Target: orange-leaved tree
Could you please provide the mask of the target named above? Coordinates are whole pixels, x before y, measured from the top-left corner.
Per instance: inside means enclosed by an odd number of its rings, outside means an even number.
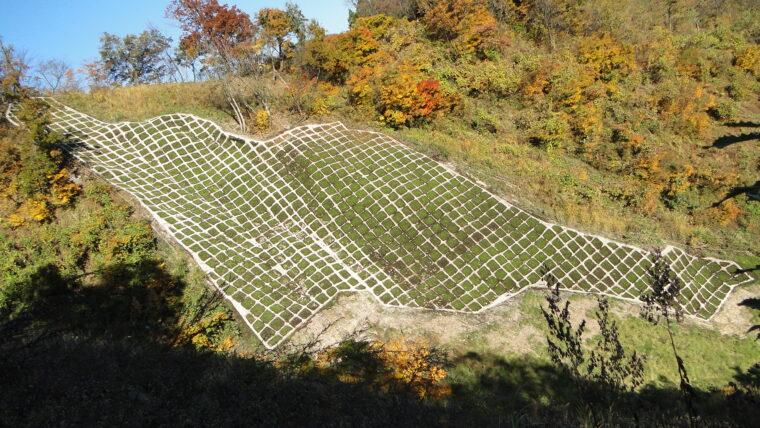
[[[3,104],[17,101],[28,94],[30,88],[23,84],[27,77],[29,66],[23,54],[18,52],[13,45],[3,43],[0,38],[0,105],[3,109],[2,113],[5,113]]]
[[[272,8],[265,8],[258,11],[257,18],[258,24],[261,28],[260,39],[260,44],[271,49],[273,53],[271,56],[275,60],[274,64],[277,69],[281,69],[285,61],[293,57],[296,47],[294,40],[302,42],[306,33],[305,19],[298,6],[289,3],[286,11]]]
[[[395,339],[390,342],[347,340],[318,354],[315,363],[315,368],[324,374],[332,375],[343,382],[363,385],[368,388],[397,393],[404,393],[420,399],[436,400],[451,393],[450,386],[442,382],[447,374],[446,370],[447,356],[442,350],[432,347],[420,340]]]
[[[217,57],[224,66],[232,68],[233,59],[237,56],[235,47],[242,43],[250,41],[254,36],[256,29],[248,14],[240,10],[235,6],[221,5],[215,0],[172,0],[167,9],[167,16],[179,21],[182,34],[180,41],[180,47],[191,59],[209,55]]]
[[[614,39],[608,34],[596,34],[588,38],[582,40],[579,51],[580,61],[582,63],[591,65],[597,72],[598,78],[606,82],[614,80],[618,80],[628,75],[636,69],[636,64],[633,57],[633,50],[632,46],[618,41]]]
[[[347,32],[336,35],[325,36],[321,34],[313,38],[306,44],[303,65],[306,70],[315,77],[335,83],[342,84],[362,67],[370,67],[390,60],[390,54],[381,48],[381,42],[387,40],[389,30],[397,20],[384,15],[377,15],[368,17],[356,19],[351,29]]]
[[[246,130],[246,118],[251,110],[245,98],[252,96],[267,109],[267,101],[263,91],[253,88],[240,89],[242,82],[231,82],[234,77],[261,72],[259,50],[254,37],[258,30],[247,13],[243,12],[234,6],[221,5],[215,0],[172,0],[167,9],[167,16],[179,21],[182,32],[180,47],[184,57],[191,63],[200,58],[204,64],[204,70],[215,74],[222,79],[225,98],[241,129]]]
[[[408,126],[433,118],[453,109],[457,102],[453,95],[447,94],[440,86],[438,81],[427,77],[410,64],[405,63],[388,71],[382,78],[382,84],[378,91],[377,106],[380,121],[393,127]]]
[[[487,8],[485,2],[481,0],[442,0],[433,2],[419,2],[425,13],[422,21],[430,35],[435,38],[452,42],[456,48],[458,52],[465,54],[475,54],[479,56],[484,56],[494,39],[496,31],[496,21]]]

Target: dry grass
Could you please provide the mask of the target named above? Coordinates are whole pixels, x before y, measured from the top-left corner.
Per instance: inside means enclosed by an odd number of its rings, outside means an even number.
[[[648,215],[602,194],[610,186],[624,189],[630,185],[623,176],[595,169],[577,158],[561,151],[547,152],[518,139],[520,132],[514,128],[513,117],[519,112],[507,106],[499,118],[494,119],[497,126],[493,133],[474,128],[465,119],[455,118],[441,120],[422,128],[403,129],[396,131],[381,128],[347,108],[334,110],[323,116],[297,117],[289,110],[287,96],[282,96],[273,103],[270,129],[258,131],[257,138],[273,134],[300,123],[341,120],[349,126],[376,129],[391,133],[415,148],[443,161],[452,163],[461,171],[487,184],[493,191],[523,208],[547,220],[643,246],[653,247],[666,245],[691,246],[690,251],[720,258],[737,259],[758,257],[756,245],[757,231],[742,225],[707,227],[682,211],[673,211],[660,207]],[[90,94],[74,93],[62,95],[59,100],[100,119],[109,121],[142,120],[163,114],[181,112],[190,113],[216,121],[228,129],[238,130],[230,115],[220,109],[218,83],[200,82],[128,87],[96,91]],[[275,93],[283,94],[281,84],[270,89]]]
[[[57,98],[67,105],[92,115],[102,120],[113,122],[124,121],[140,121],[164,114],[181,113],[190,113],[219,122],[226,123],[232,119],[229,115],[215,106],[212,100],[216,98],[216,84],[212,82],[199,82],[197,83],[172,83],[121,87],[108,90],[95,90],[89,93],[74,92],[62,94]]]

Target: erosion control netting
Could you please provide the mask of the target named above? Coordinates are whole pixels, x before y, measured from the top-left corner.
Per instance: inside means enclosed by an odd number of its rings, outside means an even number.
[[[651,258],[645,250],[543,222],[491,194],[468,179],[387,136],[369,131],[349,130],[339,123],[298,127],[267,141],[256,141],[226,133],[209,121],[185,114],[168,115],[139,123],[107,124],[64,106],[53,104],[53,127],[68,134],[67,149],[112,184],[133,194],[197,261],[214,285],[221,290],[267,347],[277,346],[339,292],[368,291],[387,306],[477,312],[497,304],[529,287],[541,284],[541,266],[549,267],[564,289],[637,300],[647,286]],[[732,262],[692,257],[678,248],[668,247],[663,254],[685,285],[684,302],[687,314],[709,319],[725,300],[733,287],[752,279],[746,274],[735,274],[737,266]]]

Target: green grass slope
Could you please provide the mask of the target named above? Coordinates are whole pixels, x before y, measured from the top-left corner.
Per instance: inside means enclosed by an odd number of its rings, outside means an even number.
[[[302,126],[267,141],[255,141],[223,132],[211,122],[187,115],[169,115],[138,123],[109,124],[56,104],[53,126],[69,135],[69,150],[116,186],[131,192],[182,245],[191,252],[218,288],[222,290],[268,348],[278,345],[340,291],[369,291],[386,306],[477,312],[539,283],[545,265],[567,290],[600,293],[634,301],[647,286],[648,251],[543,222],[492,195],[469,180],[384,135],[366,131],[352,131],[339,124]],[[713,259],[698,259],[670,246],[664,254],[686,286],[684,300],[688,314],[708,318],[716,312],[734,286],[752,280],[747,274],[735,273],[737,265]]]

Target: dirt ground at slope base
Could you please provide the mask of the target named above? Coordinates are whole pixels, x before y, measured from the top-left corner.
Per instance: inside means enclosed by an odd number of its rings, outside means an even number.
[[[535,354],[538,346],[544,346],[543,319],[537,306],[544,304],[544,290],[530,290],[498,306],[477,314],[471,314],[426,310],[395,309],[383,306],[367,293],[340,293],[335,301],[312,318],[309,323],[292,336],[290,343],[297,346],[317,339],[322,346],[336,343],[352,335],[369,339],[387,340],[401,336],[413,339],[422,339],[434,345],[465,349],[486,350],[503,354]],[[708,322],[687,317],[685,323],[716,330],[725,335],[744,337],[754,323],[752,311],[741,303],[747,299],[760,297],[760,284],[735,289],[720,311]],[[576,325],[584,318],[590,321],[597,306],[595,296],[563,292],[563,297],[571,300],[571,320]],[[641,305],[610,298],[612,312],[616,317],[639,316]],[[587,335],[593,336],[599,332],[596,322],[587,322]]]

